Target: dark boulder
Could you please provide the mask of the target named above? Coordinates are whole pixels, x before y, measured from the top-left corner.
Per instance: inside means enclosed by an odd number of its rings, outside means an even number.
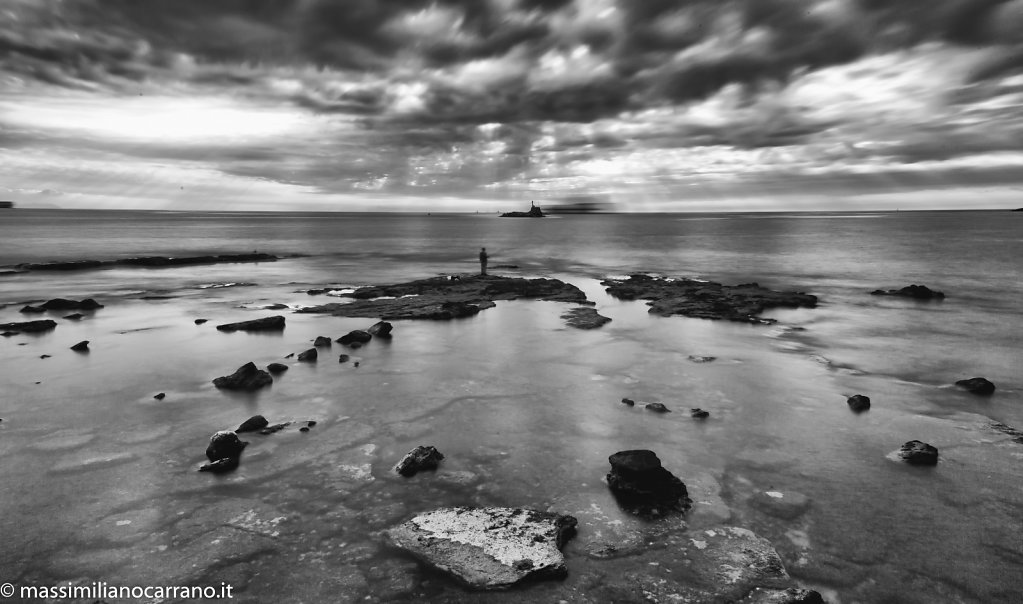
[[[993,383],[982,377],[975,377],[973,378],[959,380],[955,382],[956,385],[974,394],[985,395],[991,395],[995,390],[995,386]]]
[[[314,341],[314,347],[331,347],[332,343],[330,338],[325,336],[318,336]]]
[[[195,319],[194,322],[197,325],[201,325],[207,322],[209,320],[207,319],[202,318],[198,319]]]
[[[250,362],[241,367],[234,373],[229,376],[218,377],[213,380],[214,385],[218,388],[232,390],[253,391],[272,384],[273,380],[269,373],[257,368],[254,363]]]
[[[621,403],[631,407],[635,405],[635,401],[629,398],[621,398]]]
[[[943,292],[932,290],[926,286],[913,284],[899,289],[883,290],[879,289],[871,292],[871,295],[887,296],[906,297],[920,300],[943,299],[945,296]]]
[[[214,462],[222,459],[231,458],[238,458],[249,442],[241,441],[235,431],[217,431],[211,438],[208,446],[206,450],[206,455],[209,460]]]
[[[708,411],[703,410],[700,408],[691,408],[691,417],[697,419],[704,419],[710,416]]]
[[[339,357],[339,363],[343,363],[347,362],[350,358],[350,356],[346,354],[340,354]]]
[[[41,305],[47,310],[94,310],[100,308],[104,307],[92,298],[87,298],[80,301],[76,301],[67,299],[58,298],[49,300]]]
[[[361,330],[354,330],[337,339],[337,342],[343,345],[350,345],[354,343],[365,343],[370,341],[373,337],[371,333]]]
[[[15,322],[0,324],[0,329],[16,333],[36,333],[54,329],[58,325],[55,321],[48,319],[40,320],[21,322]]]
[[[847,403],[850,409],[855,412],[862,412],[870,409],[871,404],[870,402],[870,398],[864,395],[857,394],[847,398]]]
[[[366,330],[371,335],[383,338],[390,337],[393,327],[392,323],[385,321],[379,321]]]
[[[217,325],[216,330],[227,332],[242,331],[272,331],[283,330],[285,327],[285,317],[278,315],[274,316],[246,321]]]
[[[255,415],[244,421],[235,431],[236,433],[251,432],[263,429],[268,425],[268,421],[263,415]]]
[[[692,504],[684,483],[664,468],[655,453],[649,450],[629,450],[615,453],[608,458],[612,468],[606,477],[607,483],[621,506],[628,512],[643,516],[660,516],[672,511],[682,512],[688,509]]]
[[[163,400],[166,396],[166,394],[162,392],[161,392],[152,397],[156,400]]]
[[[266,368],[269,373],[274,374],[278,374],[288,370],[289,366],[281,363],[270,363]]]
[[[417,446],[402,458],[393,469],[402,476],[409,477],[413,476],[418,472],[424,470],[435,470],[438,466],[439,462],[445,458],[434,446]]]
[[[905,443],[900,449],[898,454],[901,459],[912,465],[936,465],[938,461],[938,450],[929,444],[916,440]]]
[[[301,362],[313,362],[317,361],[318,356],[318,352],[316,348],[312,348],[298,354],[297,360]]]
[[[663,413],[672,412],[664,404],[657,402],[649,403],[644,406],[648,410],[659,413]]]
[[[78,342],[78,343],[70,347],[71,350],[78,352],[85,352],[89,351],[89,340]]]
[[[276,303],[268,305],[262,307],[266,310],[285,310],[289,308],[288,305],[280,303]]]

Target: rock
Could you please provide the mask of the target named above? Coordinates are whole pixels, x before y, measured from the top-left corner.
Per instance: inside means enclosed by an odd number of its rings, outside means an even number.
[[[236,433],[251,432],[265,428],[269,422],[263,415],[255,415],[244,421],[235,431]]]
[[[337,342],[343,345],[351,345],[354,343],[365,343],[370,341],[373,336],[369,332],[361,330],[354,330],[336,340]]]
[[[643,516],[660,516],[671,511],[685,511],[692,505],[685,484],[662,466],[660,460],[652,450],[629,450],[618,452],[608,457],[612,468],[606,477],[607,483],[621,506],[631,513]]]
[[[955,382],[956,385],[974,394],[985,395],[991,395],[995,390],[995,386],[993,383],[982,377],[975,377],[973,378],[959,380]]]
[[[420,515],[383,533],[393,544],[409,552],[426,563],[452,575],[470,588],[486,590],[507,588],[527,579],[561,578],[568,573],[560,549],[574,533],[577,522],[574,517],[532,510],[494,507],[482,508],[459,507],[440,509]]]
[[[901,459],[912,465],[936,465],[938,461],[938,451],[935,447],[917,440],[913,440],[906,443],[901,447],[898,454]]]
[[[522,217],[527,218],[544,217],[545,215],[539,206],[531,205],[530,211],[519,211],[505,212],[500,214],[500,217]]]
[[[790,588],[783,590],[764,589],[758,587],[745,599],[740,602],[740,604],[826,604],[819,592],[812,590],[797,588]]]
[[[318,336],[314,341],[314,347],[329,347],[332,345],[331,338],[323,336]]]
[[[54,329],[58,325],[55,321],[48,319],[43,320],[39,320],[23,322],[13,322],[0,324],[0,329],[8,332],[17,333],[36,333]]]
[[[379,321],[366,330],[367,332],[373,336],[385,338],[390,336],[393,328],[392,324],[386,321]]]
[[[862,412],[870,409],[870,398],[864,395],[857,394],[847,398],[847,403],[850,409],[855,412]]]
[[[25,270],[58,271],[92,269],[107,266],[134,266],[153,267],[180,266],[237,262],[249,262],[274,261],[278,259],[275,255],[254,252],[252,253],[217,255],[190,257],[166,257],[158,256],[129,258],[107,261],[87,260],[21,264],[17,267]]]
[[[292,358],[296,355],[293,353],[289,353],[289,354],[284,356],[284,358]]]
[[[716,357],[712,356],[689,355],[687,358],[690,361],[696,363],[708,363],[716,360]]]
[[[394,468],[397,473],[406,477],[410,477],[423,470],[435,470],[438,466],[439,462],[445,458],[434,446],[424,446],[420,445],[413,449],[398,462]]]
[[[301,362],[313,362],[317,361],[318,356],[318,352],[316,348],[312,348],[298,354],[297,360]]]
[[[27,314],[37,314],[46,312],[46,309],[39,306],[26,305],[19,310],[19,312]]]
[[[44,355],[40,355],[40,359],[44,359],[51,358],[51,355],[47,354],[42,354]]]
[[[631,407],[635,405],[635,401],[631,399],[627,398],[621,398],[621,403]]]
[[[209,460],[214,462],[226,458],[238,458],[249,442],[241,441],[235,431],[217,431],[211,438],[208,446],[206,450],[206,455]]]
[[[246,331],[272,331],[283,330],[285,327],[285,317],[278,315],[274,316],[246,321],[217,325],[216,329],[223,332]]]
[[[12,331],[5,331],[1,333],[0,332],[0,336],[5,337],[10,337],[16,335],[20,332]]]
[[[288,305],[280,303],[276,303],[268,305],[262,307],[266,310],[285,310],[289,308]]]
[[[266,369],[269,373],[274,374],[278,374],[288,370],[290,366],[280,363],[270,363]]]
[[[279,424],[270,425],[259,430],[259,433],[263,435],[268,435],[273,434],[280,431],[284,429],[292,423],[290,422],[277,423]]]
[[[317,421],[313,420],[309,420],[306,422],[308,427],[312,427],[317,425]]]
[[[253,391],[272,384],[273,380],[270,374],[257,368],[254,363],[250,362],[239,368],[236,372],[229,376],[218,377],[213,380],[214,385],[218,388],[232,390]]]
[[[166,397],[166,393],[161,392],[157,394],[152,397],[157,400],[162,400]]]
[[[306,433],[310,431],[310,428],[306,426],[302,427],[300,427],[299,430],[301,432]]]
[[[805,513],[809,507],[810,501],[806,494],[790,491],[767,490],[769,491],[757,491],[750,500],[751,504],[762,512],[775,517],[787,520],[791,520]]]
[[[913,284],[897,290],[883,290],[879,289],[872,292],[871,295],[906,297],[922,300],[940,299],[944,299],[945,296],[943,292],[932,290],[926,286]]]
[[[608,294],[620,299],[630,300],[641,299],[648,300],[649,312],[663,316],[681,315],[698,318],[766,324],[775,321],[757,316],[768,309],[777,307],[794,308],[802,307],[813,308],[817,305],[817,296],[798,292],[780,292],[761,287],[756,283],[726,286],[719,283],[684,279],[666,279],[637,274],[625,280],[609,279],[602,282]]]
[[[61,298],[57,298],[49,300],[38,306],[34,306],[28,305],[21,309],[21,312],[31,312],[35,313],[44,312],[50,310],[58,311],[65,310],[92,310],[104,307],[93,299],[89,298],[77,301]]]
[[[691,408],[691,417],[697,419],[704,419],[710,416],[708,411],[703,410],[699,408]]]
[[[664,404],[657,402],[652,403],[645,404],[645,408],[651,411],[660,413],[664,413],[671,412]]]
[[[353,366],[357,368],[358,367],[360,366],[360,362],[359,361],[355,361],[353,364]]]
[[[74,320],[76,321],[81,319],[85,316],[80,313],[72,313],[72,314],[64,316],[63,318],[69,320]]]
[[[204,464],[199,468],[198,472],[225,473],[231,471],[237,468],[239,464],[239,457],[228,457]]]
[[[593,329],[598,328],[611,321],[611,319],[598,313],[595,309],[587,307],[579,307],[568,310],[560,316],[569,326],[581,329]]]
[[[200,318],[202,319],[195,319],[194,322],[197,325],[201,325],[207,322],[208,320],[209,319],[204,319]]]
[[[339,357],[339,363],[343,363],[347,362],[350,358],[350,356],[346,354],[340,354]]]
[[[89,340],[84,340],[70,347],[70,351],[71,350],[78,352],[85,352],[89,351]]]

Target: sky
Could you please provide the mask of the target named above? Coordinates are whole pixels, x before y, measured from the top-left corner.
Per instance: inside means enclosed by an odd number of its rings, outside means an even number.
[[[483,211],[526,209],[530,200],[550,205],[567,198],[608,201],[621,211],[843,210],[1023,207],[1023,0],[164,0],[0,0],[0,197],[25,207],[128,208],[171,210],[340,210]]]

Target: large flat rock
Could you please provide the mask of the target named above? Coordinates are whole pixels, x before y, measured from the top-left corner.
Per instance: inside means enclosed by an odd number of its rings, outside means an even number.
[[[560,548],[574,532],[576,518],[526,509],[492,507],[482,508],[457,507],[441,509],[418,515],[408,521],[384,532],[396,546],[408,551],[425,562],[452,575],[471,588],[489,590],[507,588],[526,579],[563,577],[567,572]]]
[[[609,279],[602,282],[608,294],[620,299],[630,300],[641,299],[648,300],[649,312],[663,316],[679,315],[698,318],[756,323],[774,323],[769,319],[764,319],[758,316],[767,309],[778,307],[793,308],[803,307],[812,308],[817,304],[817,296],[799,292],[779,292],[762,287],[755,283],[728,286],[713,282],[687,279],[661,278],[638,274],[625,279]]]

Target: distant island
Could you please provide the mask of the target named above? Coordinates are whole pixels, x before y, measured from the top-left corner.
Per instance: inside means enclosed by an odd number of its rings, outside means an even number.
[[[1023,207],[1022,207],[1020,208],[1018,208],[1010,211],[1019,212],[1023,212]]]
[[[9,209],[14,208],[14,204],[15,205],[13,201],[0,201],[0,209]]]
[[[499,217],[526,217],[530,218],[539,217],[544,217],[545,215],[539,206],[536,206],[531,200],[531,209],[527,212],[515,211],[511,212],[501,213]]]

